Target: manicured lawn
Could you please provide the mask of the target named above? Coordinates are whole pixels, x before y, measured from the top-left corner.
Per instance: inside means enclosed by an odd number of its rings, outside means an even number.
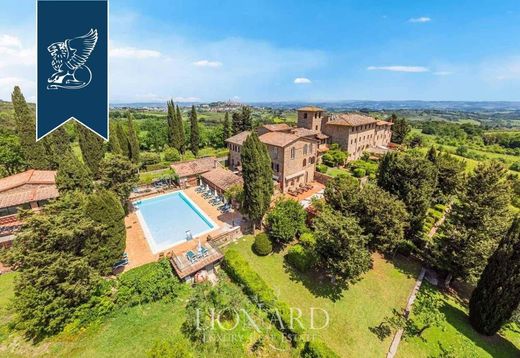
[[[402,259],[396,261],[398,266],[386,261],[378,255],[374,255],[374,268],[359,281],[338,295],[325,283],[319,284],[317,278],[311,278],[297,274],[284,265],[283,253],[277,253],[264,257],[260,257],[251,252],[252,237],[248,236],[230,247],[238,249],[251,265],[285,302],[294,308],[301,309],[303,320],[308,333],[315,333],[328,345],[342,357],[384,357],[390,345],[390,336],[381,341],[369,329],[379,325],[386,315],[390,315],[394,308],[399,309],[404,307],[414,283],[418,270],[418,265]],[[309,330],[310,324],[310,307],[327,310],[330,320],[328,327],[321,330]],[[320,327],[324,321],[322,312],[317,310],[315,326]]]
[[[326,174],[330,176],[335,177],[339,175],[351,175],[351,174],[347,169],[341,168],[329,168]]]
[[[457,298],[438,292],[437,298],[444,301],[444,305],[441,311],[445,316],[445,318],[439,327],[430,328],[425,331],[422,337],[412,337],[406,338],[401,342],[398,352],[398,357],[437,357],[441,352],[441,348],[449,350],[457,357],[516,357],[520,356],[520,328],[516,326],[503,329],[500,334],[493,337],[482,336],[472,329],[468,321],[467,310],[466,306]],[[420,290],[431,289],[436,290],[426,282]]]

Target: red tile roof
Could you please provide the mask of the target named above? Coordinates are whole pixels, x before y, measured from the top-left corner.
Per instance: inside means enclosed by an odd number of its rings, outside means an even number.
[[[205,157],[203,158],[181,162],[171,164],[170,166],[176,173],[180,178],[184,177],[198,175],[209,171],[220,165],[215,157]]]
[[[386,121],[379,120],[376,124],[379,125],[393,125],[394,123]]]
[[[279,131],[289,131],[292,127],[285,123],[280,123],[278,124],[266,124],[261,127],[263,127],[272,132]]]
[[[28,171],[4,178],[0,179],[0,208],[21,205],[36,201],[52,199],[59,196],[55,183],[55,171],[28,170]]]
[[[298,111],[316,112],[321,112],[325,111],[325,110],[315,106],[304,106],[306,107],[299,108]]]
[[[243,143],[251,133],[250,131],[243,131],[225,140],[226,142],[239,145],[243,145]]]
[[[331,115],[326,123],[328,125],[354,126],[364,125],[369,124],[375,123],[378,121],[374,118],[369,116],[353,113],[346,113],[344,114],[339,114]]]
[[[275,146],[280,147],[284,147],[301,138],[296,135],[291,133],[279,132],[269,132],[264,134],[259,137],[260,141],[266,144]]]
[[[207,172],[201,175],[202,178],[211,185],[215,186],[219,189],[225,191],[234,185],[243,183],[243,179],[230,171],[222,167],[218,167]]]

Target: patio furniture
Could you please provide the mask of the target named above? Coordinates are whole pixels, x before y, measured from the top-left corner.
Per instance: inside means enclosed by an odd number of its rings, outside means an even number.
[[[209,252],[208,249],[207,249],[203,246],[201,246],[200,249],[200,257],[204,257],[208,255]]]
[[[187,252],[186,253],[186,257],[190,263],[195,263],[197,261],[197,257],[191,250]]]

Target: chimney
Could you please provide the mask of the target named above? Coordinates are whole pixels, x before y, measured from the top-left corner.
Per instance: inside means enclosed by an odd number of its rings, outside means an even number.
[[[218,166],[218,161],[216,158],[214,161],[214,168],[217,168]]]

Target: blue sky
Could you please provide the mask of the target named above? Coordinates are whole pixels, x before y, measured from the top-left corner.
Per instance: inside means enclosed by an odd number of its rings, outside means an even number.
[[[369,100],[520,100],[520,2],[516,0],[492,1],[484,0],[344,1],[220,1],[110,0],[111,27],[110,40],[110,96],[112,102],[162,101],[168,98],[203,101],[237,99],[244,101],[320,101],[350,99]],[[0,98],[7,99],[14,84],[19,84],[29,99],[34,98],[35,87],[34,0],[3,0],[0,16]]]

